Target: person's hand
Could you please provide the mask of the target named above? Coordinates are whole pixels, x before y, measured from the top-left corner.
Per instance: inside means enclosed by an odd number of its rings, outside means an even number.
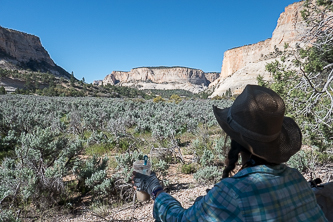
[[[133,183],[135,187],[138,191],[142,191],[147,192],[151,197],[153,192],[159,188],[163,189],[159,182],[158,178],[157,178],[155,173],[153,171],[149,176],[144,174],[143,174],[133,171],[133,178],[132,176]]]

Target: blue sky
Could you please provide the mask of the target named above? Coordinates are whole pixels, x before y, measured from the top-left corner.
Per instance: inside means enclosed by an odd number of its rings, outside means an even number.
[[[271,37],[280,14],[284,11],[285,7],[297,1],[293,0],[194,0],[71,0],[0,0],[0,26],[28,33],[40,37],[42,44],[55,62],[69,72],[73,71],[76,78],[80,79],[85,78],[86,82],[90,83],[94,80],[102,79],[113,71],[128,71],[132,68],[146,66],[182,66],[201,69],[206,72],[220,72],[224,53],[228,49],[258,42]]]

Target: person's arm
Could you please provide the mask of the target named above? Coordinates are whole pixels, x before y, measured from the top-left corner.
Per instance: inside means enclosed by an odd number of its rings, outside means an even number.
[[[227,184],[221,182],[217,184],[216,183],[215,187],[199,200],[194,203],[190,208],[184,209],[178,201],[173,197],[169,194],[162,192],[159,194],[155,200],[153,211],[153,215],[156,221],[213,221],[242,221],[242,217],[241,212],[238,205],[238,196],[234,190],[229,188]]]
[[[159,194],[164,193],[165,193],[164,190],[160,190],[162,191],[158,191],[156,194],[156,198],[157,198]]]
[[[175,198],[161,190],[157,192],[153,211],[153,215],[156,221],[168,221],[166,222],[182,221],[243,221],[242,220],[238,204],[238,194],[234,191],[232,183],[223,183],[227,180],[224,180],[214,186],[214,188],[209,191],[206,196],[197,201],[188,209],[184,209],[179,202]],[[134,173],[133,180],[134,186],[139,189],[148,193],[154,198],[153,192],[161,188],[159,182],[154,173],[149,176],[137,173]]]
[[[173,197],[169,194],[165,192],[161,192],[155,200],[154,205],[153,212],[153,216],[156,221],[179,221],[178,218],[180,218],[184,211],[184,209],[178,201]]]
[[[152,198],[155,201],[154,206],[153,214],[156,221],[161,221],[159,218],[159,213],[155,214],[156,210],[155,211],[155,206],[159,205],[163,208],[167,207],[168,208],[172,207],[174,212],[176,208],[180,210],[178,211],[182,211],[184,210],[179,202],[170,195],[164,192],[154,172],[150,175],[146,175],[138,173],[134,171],[132,179],[133,183],[135,189],[147,192]],[[167,212],[168,210],[163,209]],[[157,204],[157,203],[161,203],[162,204]]]

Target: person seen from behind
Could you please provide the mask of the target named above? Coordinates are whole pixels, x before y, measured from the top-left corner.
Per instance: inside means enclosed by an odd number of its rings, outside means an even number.
[[[134,172],[132,177],[135,188],[149,193],[154,200],[153,216],[158,221],[283,221],[287,222],[298,221],[328,221],[316,201],[315,196],[308,183],[298,171],[283,164],[288,161],[290,157],[300,150],[301,146],[302,136],[300,129],[294,120],[284,116],[285,110],[285,105],[281,97],[270,89],[255,85],[247,85],[244,90],[236,99],[231,107],[222,110],[213,105],[213,111],[220,126],[231,138],[231,148],[228,154],[228,164],[223,171],[222,180],[213,187],[205,196],[198,198],[190,208],[184,209],[178,201],[170,195],[164,192],[155,174],[149,176]],[[242,161],[242,169],[230,178],[230,174],[235,168],[240,154]]]

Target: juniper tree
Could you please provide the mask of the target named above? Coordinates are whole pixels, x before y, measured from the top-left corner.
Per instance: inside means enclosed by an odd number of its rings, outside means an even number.
[[[4,87],[2,85],[0,88],[0,95],[2,95],[6,94],[6,91]]]
[[[74,87],[75,83],[75,81],[74,72],[71,73],[70,82],[71,86]]]
[[[285,45],[285,49],[280,59],[266,65],[266,69],[272,74],[273,82],[269,83],[265,82],[262,78],[258,77],[258,84],[271,88],[282,96],[285,101],[287,108],[287,115],[296,119],[302,130],[304,139],[308,143],[320,147],[321,152],[333,145],[333,120],[332,116],[333,110],[333,2],[330,0],[305,0],[303,7],[302,16],[308,27],[307,31],[302,37],[302,42],[294,48]]]

